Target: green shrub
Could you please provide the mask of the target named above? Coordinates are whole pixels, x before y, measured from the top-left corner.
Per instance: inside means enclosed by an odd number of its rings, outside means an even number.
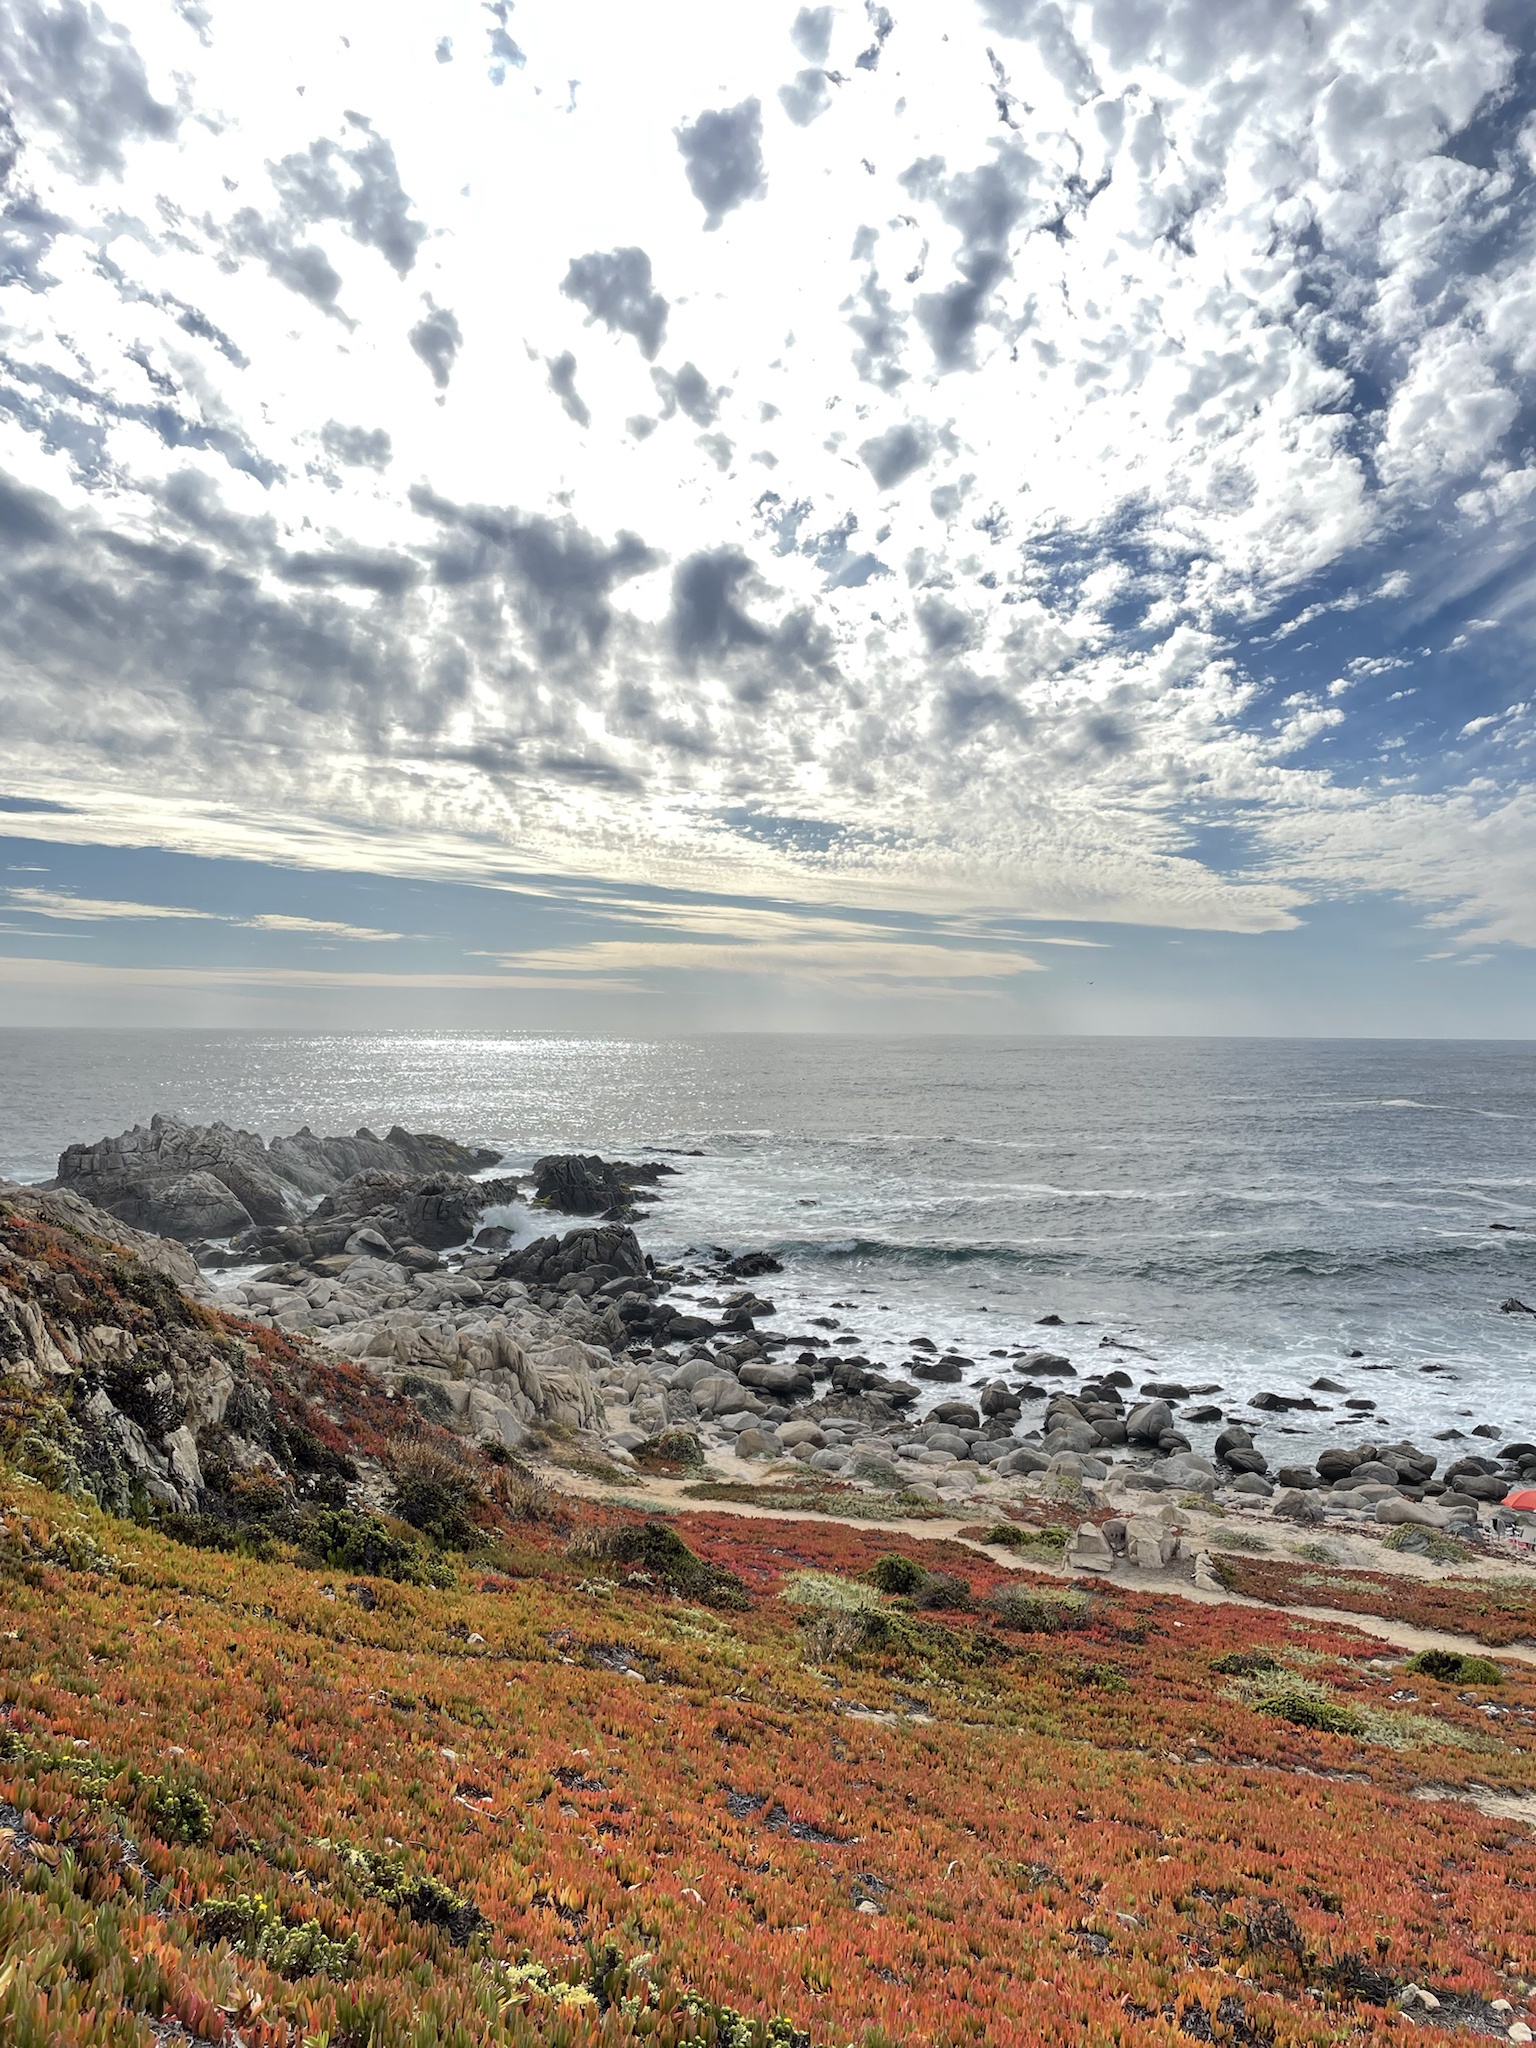
[[[604,1529],[581,1531],[568,1547],[571,1556],[627,1564],[641,1570],[673,1591],[708,1607],[742,1609],[750,1604],[746,1588],[736,1575],[697,1556],[667,1523],[652,1519],[641,1524],[623,1523]]]
[[[643,1470],[651,1470],[664,1474],[684,1467],[703,1468],[705,1461],[703,1451],[696,1434],[684,1428],[667,1428],[635,1449],[633,1454],[637,1465]]]
[[[1464,1562],[1475,1554],[1471,1546],[1441,1531],[1410,1523],[1402,1523],[1391,1529],[1383,1539],[1383,1547],[1399,1552],[1409,1551],[1428,1556],[1433,1562],[1446,1563]]]
[[[164,1842],[204,1845],[211,1839],[213,1827],[211,1810],[204,1795],[196,1788],[167,1775],[146,1781],[145,1813],[150,1827]]]
[[[992,1526],[984,1532],[982,1539],[986,1544],[1059,1557],[1064,1554],[1068,1540],[1068,1530],[1055,1525],[1037,1527],[1033,1525],[1006,1522]]]
[[[1322,1685],[1297,1677],[1285,1677],[1253,1695],[1252,1703],[1258,1711],[1301,1727],[1337,1734],[1359,1736],[1366,1733],[1366,1719],[1358,1710],[1333,1698]]]
[[[455,1582],[452,1569],[445,1561],[430,1557],[413,1537],[392,1528],[379,1517],[347,1509],[324,1508],[298,1518],[290,1534],[302,1553],[332,1569],[424,1586],[449,1587]]]
[[[1130,1689],[1129,1681],[1115,1666],[1102,1663],[1084,1663],[1068,1662],[1061,1667],[1061,1674],[1065,1682],[1076,1689],[1095,1690],[1106,1693],[1127,1693]]]
[[[1430,1647],[1408,1660],[1407,1670],[1422,1674],[1447,1685],[1498,1685],[1504,1682],[1503,1669],[1490,1659],[1474,1655],[1464,1656],[1456,1652]]]
[[[870,1571],[870,1578],[880,1592],[889,1594],[910,1595],[918,1589],[926,1575],[923,1568],[912,1560],[897,1553],[884,1553],[876,1560]]]
[[[1211,1668],[1214,1672],[1233,1677],[1249,1677],[1281,1669],[1279,1660],[1267,1651],[1253,1649],[1235,1651],[1213,1661]]]
[[[973,1605],[972,1590],[969,1582],[957,1574],[945,1572],[925,1573],[910,1597],[915,1607],[933,1610],[966,1611]]]
[[[834,1573],[806,1570],[789,1574],[781,1588],[781,1597],[791,1606],[821,1610],[838,1610],[852,1612],[878,1611],[881,1605],[878,1590]]]
[[[484,1498],[478,1472],[465,1455],[446,1445],[409,1437],[391,1447],[389,1466],[396,1490],[396,1504],[401,1518],[439,1543],[457,1549],[473,1548],[483,1539],[474,1519],[474,1511]]]
[[[378,1852],[322,1840],[318,1846],[333,1848],[349,1874],[362,1890],[400,1911],[404,1911],[418,1924],[442,1927],[456,1946],[464,1946],[485,1921],[477,1906],[429,1875],[410,1875],[402,1855]]]

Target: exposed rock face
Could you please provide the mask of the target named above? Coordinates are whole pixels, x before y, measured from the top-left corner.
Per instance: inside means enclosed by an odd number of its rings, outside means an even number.
[[[0,1440],[7,1456],[50,1483],[91,1493],[105,1508],[125,1513],[139,1494],[164,1508],[191,1509],[208,1488],[253,1471],[318,1474],[327,1461],[318,1436],[305,1425],[306,1402],[297,1388],[274,1377],[270,1361],[187,1290],[206,1291],[193,1261],[180,1246],[143,1237],[68,1193],[45,1193],[0,1182]]]
[[[621,1221],[634,1213],[637,1188],[652,1186],[662,1177],[675,1174],[678,1170],[662,1162],[607,1162],[597,1155],[551,1155],[539,1160],[533,1168],[538,1202],[566,1214],[599,1216]]]
[[[291,1278],[243,1283],[230,1298],[246,1314],[294,1336],[312,1338],[343,1357],[359,1361],[382,1386],[415,1402],[425,1417],[455,1431],[514,1449],[531,1427],[551,1422],[581,1429],[601,1429],[604,1414],[595,1376],[613,1367],[610,1345],[623,1340],[623,1328],[606,1303],[596,1316],[574,1295],[553,1316],[533,1307],[521,1285],[440,1271],[416,1274],[389,1260],[358,1255],[335,1277],[293,1269]]]
[[[417,1176],[461,1175],[496,1163],[496,1155],[429,1134],[412,1134],[397,1126],[382,1140],[364,1128],[351,1137],[320,1138],[307,1129],[267,1146],[259,1135],[222,1125],[190,1126],[156,1115],[147,1129],[139,1125],[118,1137],[68,1147],[60,1156],[56,1186],[75,1190],[91,1203],[129,1224],[186,1241],[230,1234],[258,1225],[277,1229],[294,1221],[310,1203],[366,1169]]]
[[[263,1473],[294,1497],[341,1500],[360,1459],[377,1458],[400,1424],[403,1395],[424,1417],[462,1435],[512,1448],[540,1423],[601,1430],[605,1414],[596,1376],[610,1373],[625,1330],[612,1303],[566,1298],[555,1315],[534,1308],[521,1285],[441,1272],[417,1274],[386,1258],[353,1257],[338,1278],[294,1266],[290,1282],[252,1283],[216,1298],[183,1246],[142,1236],[71,1194],[0,1184],[0,1454],[54,1484],[91,1493],[103,1506],[122,1514],[141,1496],[165,1510],[202,1511]]]

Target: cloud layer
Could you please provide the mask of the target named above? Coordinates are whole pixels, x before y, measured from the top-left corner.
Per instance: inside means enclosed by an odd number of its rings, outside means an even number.
[[[1536,495],[1536,26],[1482,0],[1341,0],[1298,11],[1251,0],[978,0],[968,7],[671,8],[667,31],[615,3],[490,9],[448,8],[405,31],[347,0],[233,13],[0,0],[0,705],[7,797],[66,806],[57,829],[227,853],[270,830],[302,861],[470,875],[496,867],[896,911],[1258,933],[1288,930],[1326,899],[1377,891],[1403,899],[1450,953],[1536,944],[1532,521]],[[891,936],[751,933],[727,966],[864,977],[924,973]],[[693,964],[719,940],[609,938],[614,970]],[[308,924],[375,945],[396,935],[321,915]]]

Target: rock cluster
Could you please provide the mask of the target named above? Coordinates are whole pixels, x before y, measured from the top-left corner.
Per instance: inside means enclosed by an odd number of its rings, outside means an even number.
[[[183,1241],[230,1236],[255,1226],[282,1228],[353,1175],[374,1171],[419,1177],[474,1172],[496,1164],[498,1154],[466,1147],[436,1135],[410,1133],[397,1126],[381,1139],[365,1128],[350,1137],[319,1138],[307,1128],[267,1145],[259,1135],[225,1125],[189,1126],[157,1114],[147,1129],[138,1125],[120,1136],[67,1147],[60,1157],[55,1187],[74,1191],[91,1204],[140,1229]]]
[[[598,1216],[619,1222],[635,1214],[636,1203],[654,1198],[639,1192],[678,1170],[663,1162],[608,1162],[597,1155],[549,1155],[537,1161],[533,1170],[537,1202],[567,1215]]]

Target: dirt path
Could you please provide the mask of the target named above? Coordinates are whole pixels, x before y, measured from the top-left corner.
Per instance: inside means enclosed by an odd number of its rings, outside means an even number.
[[[647,1478],[644,1498],[625,1495],[581,1475],[562,1471],[551,1475],[562,1490],[611,1505],[660,1509],[670,1514],[710,1514],[775,1521],[814,1522],[904,1536],[910,1541],[947,1540],[957,1543],[1005,1569],[1088,1584],[1104,1576],[1033,1561],[1025,1562],[1009,1549],[982,1544],[961,1533],[980,1517],[910,1520],[839,1516],[820,1511],[778,1508],[752,1503],[688,1499],[683,1489],[696,1481]],[[1417,1628],[1409,1624],[1347,1610],[1308,1605],[1280,1606],[1230,1592],[1203,1590],[1175,1573],[1118,1570],[1109,1575],[1111,1583],[1209,1606],[1243,1607],[1333,1626],[1346,1626],[1410,1653],[1433,1648],[1500,1658],[1536,1666],[1536,1647],[1501,1646],[1494,1652],[1473,1637]]]

